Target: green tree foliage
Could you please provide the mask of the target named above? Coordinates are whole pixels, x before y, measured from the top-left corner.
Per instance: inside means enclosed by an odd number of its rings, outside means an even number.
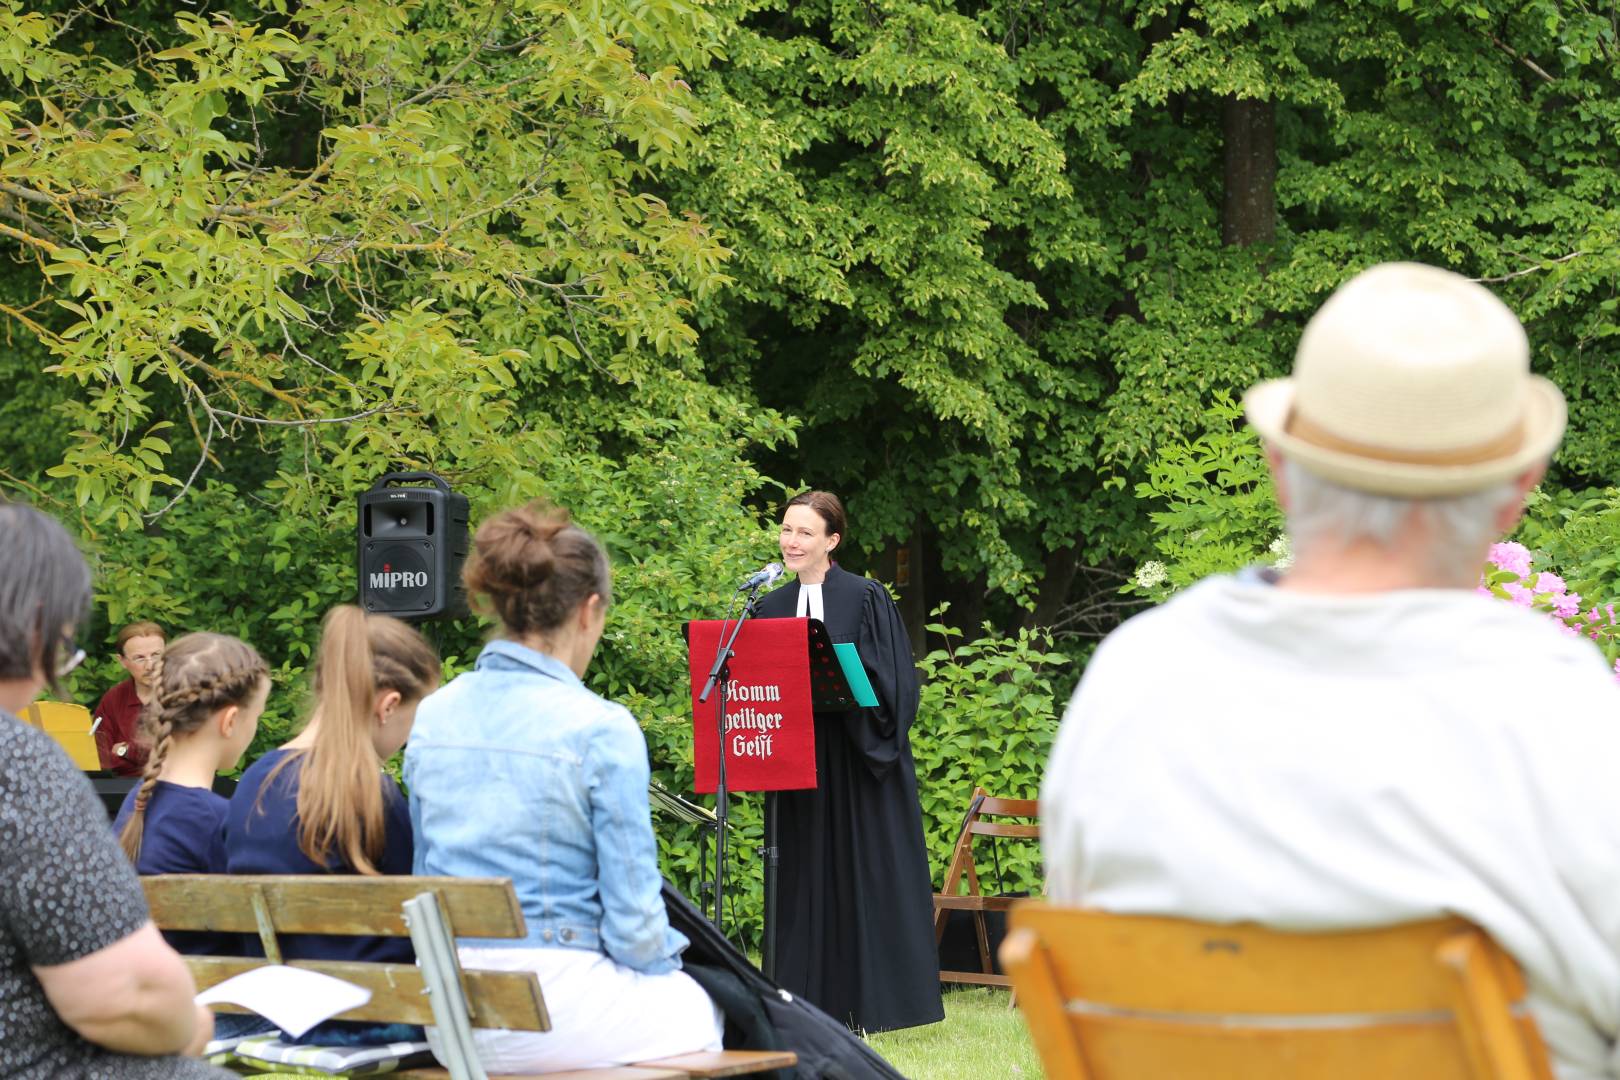
[[[743,418],[736,401],[696,377],[690,305],[720,283],[725,250],[702,224],[641,191],[651,164],[678,160],[691,143],[690,91],[670,67],[641,70],[633,44],[638,38],[700,63],[713,27],[694,7],[672,0],[631,17],[597,5],[304,3],[289,17],[275,3],[260,23],[182,15],[166,35],[128,32],[128,62],[65,47],[66,23],[10,7],[0,23],[0,72],[18,88],[4,108],[5,188],[12,223],[0,227],[32,253],[55,311],[7,310],[52,350],[58,373],[88,389],[67,410],[76,440],[52,475],[70,480],[93,525],[154,522],[222,443],[251,444],[287,512],[323,512],[361,477],[398,464],[434,465],[504,498],[539,487],[540,473],[609,442],[660,441],[656,421],[683,414],[709,437],[775,438],[780,428]],[[640,415],[595,409],[602,396],[640,401]]]
[[[1060,422],[1061,394],[1073,379],[1041,358],[1013,324],[1017,311],[1043,304],[1033,287],[999,257],[999,233],[1019,230],[1036,206],[1067,194],[1061,156],[1052,140],[1017,107],[1015,66],[972,20],[934,2],[767,1],[734,6],[724,63],[695,77],[710,127],[690,183],[676,186],[720,221],[734,238],[736,285],[719,296],[713,318],[723,328],[711,341],[721,366],[752,382],[763,401],[803,416],[801,452],[776,461],[783,473],[850,493],[855,530],[868,553],[929,519],[958,524],[941,541],[943,564],[955,573],[987,572],[993,587],[1016,590],[1029,584],[1028,568],[1007,539],[1035,514],[1019,460],[1032,434]]]
[[[0,381],[0,483],[79,521],[99,560],[103,614],[238,631],[263,646],[283,674],[267,737],[284,732],[321,610],[351,595],[352,498],[382,471],[438,470],[473,498],[474,512],[548,494],[611,542],[621,597],[595,679],[641,715],[664,777],[690,789],[679,621],[722,609],[716,585],[771,550],[757,512],[802,481],[841,489],[852,509],[851,566],[877,566],[887,545],[922,541],[906,604],[917,615],[952,594],[958,622],[1108,628],[1119,574],[1157,553],[1188,574],[1268,545],[1277,519],[1230,402],[1254,380],[1286,371],[1303,320],[1352,272],[1384,259],[1419,258],[1488,281],[1528,322],[1535,365],[1570,394],[1573,424],[1549,488],[1601,488],[1620,479],[1616,329],[1620,103],[1614,16],[1585,0],[1132,0],[1036,5],[1020,0],[224,0],[189,6],[0,0]],[[476,625],[437,629],[455,664],[472,655]]]
[[[1114,177],[1114,183],[1073,184],[1109,226],[1118,272],[1075,288],[1102,317],[1100,357],[1110,389],[1096,433],[1100,455],[1124,478],[1140,480],[1154,456],[1225,422],[1205,413],[1216,390],[1237,391],[1257,378],[1285,370],[1300,326],[1333,286],[1366,265],[1398,257],[1428,261],[1489,280],[1528,322],[1538,367],[1570,389],[1575,428],[1560,461],[1565,476],[1609,476],[1620,466],[1599,401],[1612,394],[1613,367],[1601,345],[1614,323],[1602,306],[1613,284],[1613,195],[1616,182],[1615,110],[1615,32],[1608,15],[1577,4],[1367,2],[1355,4],[1212,0],[1197,4],[1149,3],[1023,15],[1024,5],[998,5],[984,21],[1025,43],[1032,102],[1057,102],[1071,168]],[[1270,102],[1276,115],[1276,236],[1270,244],[1239,248],[1221,244],[1223,104],[1235,98]],[[1081,42],[1096,46],[1089,60],[1074,53]]]
[[[748,453],[790,436],[786,422],[705,377],[696,353],[695,305],[723,284],[727,250],[702,219],[650,195],[652,169],[678,166],[695,145],[694,96],[673,65],[699,69],[717,47],[714,17],[686,0],[624,4],[533,1],[472,3],[266,2],[208,15],[76,6],[53,13],[0,2],[0,239],[13,259],[0,300],[13,343],[3,368],[22,388],[7,404],[12,421],[26,408],[39,435],[8,429],[6,466],[15,486],[80,523],[97,556],[102,632],[129,617],[238,633],[262,647],[280,674],[260,747],[286,737],[324,610],[353,596],[354,496],[383,471],[434,469],[473,498],[474,515],[540,495],[564,505],[605,539],[616,557],[619,601],[594,677],[602,692],[632,702],[654,730],[683,722],[680,621],[724,606],[718,585],[756,557],[764,536],[744,504],[763,482]],[[473,621],[434,628],[454,672],[477,648],[479,628]],[[662,744],[660,766],[672,783],[689,762],[689,745]]]
[[[1417,258],[1488,280],[1528,320],[1537,366],[1571,391],[1575,424],[1558,475],[1572,482],[1609,479],[1620,467],[1605,403],[1616,389],[1605,343],[1615,330],[1616,32],[1609,15],[1585,3],[1239,0],[1031,5],[1022,1],[741,4],[726,10],[725,61],[694,77],[711,135],[683,190],[735,239],[734,285],[706,307],[704,349],[726,380],[749,380],[763,399],[805,421],[797,446],[766,458],[768,472],[841,486],[868,548],[928,532],[945,578],[1029,600],[1048,586],[1067,594],[1076,556],[1084,564],[1141,558],[1146,506],[1130,498],[1162,453],[1223,423],[1207,412],[1215,396],[1285,370],[1303,320],[1351,273],[1381,260]],[[1241,135],[1270,190],[1252,203],[1275,219],[1234,229],[1233,140]]]

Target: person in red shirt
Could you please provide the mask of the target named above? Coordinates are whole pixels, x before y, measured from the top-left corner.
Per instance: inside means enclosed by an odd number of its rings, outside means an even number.
[[[154,622],[138,622],[124,627],[117,636],[118,660],[130,676],[106,692],[95,710],[95,737],[101,767],[118,775],[140,775],[147,757],[146,749],[139,744],[137,735],[141,710],[153,698],[157,672],[164,650],[166,639],[162,628]]]

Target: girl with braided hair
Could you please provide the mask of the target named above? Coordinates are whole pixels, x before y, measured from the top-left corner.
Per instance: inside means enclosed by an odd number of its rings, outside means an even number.
[[[215,633],[193,633],[174,641],[159,661],[153,680],[154,698],[142,709],[142,740],[150,749],[140,785],[128,794],[113,824],[124,851],[140,874],[227,872],[222,832],[229,802],[211,790],[216,773],[234,768],[254,736],[271,685],[267,665],[253,647],[232,636]],[[194,932],[174,932],[163,935],[178,952],[211,956],[239,951],[236,936]]]

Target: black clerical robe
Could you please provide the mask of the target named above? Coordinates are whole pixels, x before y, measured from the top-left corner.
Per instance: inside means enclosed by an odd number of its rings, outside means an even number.
[[[908,730],[918,708],[919,689],[909,641],[898,611],[881,584],[832,566],[822,586],[824,620],[832,642],[854,642],[881,705],[815,716],[817,788],[778,793],[766,806],[774,817],[780,857],[776,896],[775,977],[781,987],[805,997],[827,1013],[863,1031],[881,1031],[943,1020],[932,915],[932,890]],[[759,601],[759,617],[795,617],[800,589],[796,583],[777,589]]]

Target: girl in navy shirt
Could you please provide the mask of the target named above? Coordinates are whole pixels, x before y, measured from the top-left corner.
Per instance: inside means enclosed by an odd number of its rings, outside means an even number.
[[[128,794],[113,824],[122,846],[140,874],[227,872],[222,831],[229,803],[211,790],[216,773],[233,769],[255,734],[270,687],[267,665],[251,646],[229,635],[196,632],[176,640],[161,658],[154,682],[154,699],[142,714],[142,731],[150,749],[141,784]],[[227,955],[240,952],[238,936],[196,932],[164,932],[176,951],[197,955]]]
[[[354,605],[341,605],[327,614],[314,673],[314,707],[302,732],[282,747],[262,757],[245,771],[229,805],[224,836],[226,867],[232,874],[314,874],[409,875],[414,848],[406,800],[397,782],[384,771],[382,764],[404,746],[420,700],[439,685],[441,666],[433,647],[414,629],[389,616],[369,615]],[[285,958],[415,963],[409,938],[286,934],[278,939]]]

